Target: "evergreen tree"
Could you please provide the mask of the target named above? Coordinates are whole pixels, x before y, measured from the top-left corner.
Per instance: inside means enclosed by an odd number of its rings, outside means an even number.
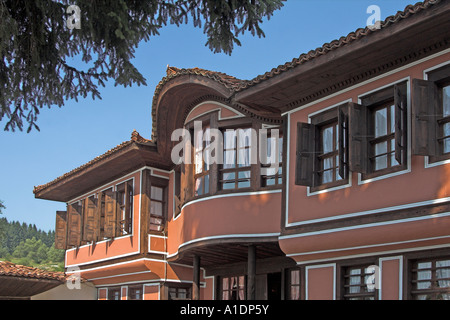
[[[247,31],[260,37],[265,35],[260,26],[264,18],[270,18],[276,10],[280,9],[284,0],[120,0],[113,1],[98,0],[0,0],[0,119],[7,117],[6,130],[23,130],[25,120],[28,124],[28,133],[33,127],[39,130],[36,121],[41,107],[63,106],[66,99],[76,99],[90,95],[94,98],[100,98],[99,86],[104,86],[105,81],[112,79],[116,85],[130,86],[133,84],[146,85],[146,80],[131,62],[134,57],[135,49],[139,43],[159,34],[159,30],[168,24],[174,24],[178,26],[191,20],[194,26],[203,28],[207,38],[206,44],[214,53],[223,52],[230,55],[235,45],[241,45],[237,37]],[[87,67],[83,70],[70,65],[68,59],[78,55]]]

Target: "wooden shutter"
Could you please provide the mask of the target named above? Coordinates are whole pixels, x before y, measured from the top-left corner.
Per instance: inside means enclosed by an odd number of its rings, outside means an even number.
[[[295,184],[305,186],[313,186],[314,166],[314,147],[316,126],[312,124],[306,123],[298,123],[297,126],[296,166],[295,175]]]
[[[348,117],[347,112],[348,114],[348,109],[347,105],[344,107],[338,107],[338,145],[339,167],[339,174],[342,179],[346,179],[346,168],[348,160]]]
[[[402,156],[402,151],[403,147],[404,135],[406,132],[403,123],[404,116],[406,109],[406,96],[403,95],[400,89],[400,86],[394,85],[394,96],[395,118],[395,158],[399,164],[404,163]],[[406,151],[406,148],[403,149]]]
[[[85,199],[84,204],[85,202],[85,219],[83,236],[83,240],[88,241],[97,241],[98,235],[98,214],[99,212],[97,208],[98,206],[98,199],[92,196]]]
[[[72,204],[73,205],[68,205],[68,234],[67,245],[72,246],[78,246],[81,244],[82,220],[82,208],[77,201],[76,203]]]
[[[55,249],[66,249],[67,247],[67,211],[57,211],[56,214],[55,235]]]
[[[104,192],[105,202],[104,233],[104,237],[108,238],[112,238],[116,236],[117,214],[117,192],[111,191],[113,190],[109,190]]]
[[[125,201],[125,217],[124,228],[126,233],[131,233],[132,216],[133,210],[132,211],[132,206],[133,188],[132,183],[128,182],[125,182],[125,195],[124,193]]]
[[[368,112],[367,107],[354,103],[348,103],[349,121],[349,147],[348,145],[349,170],[355,172],[364,173],[368,172],[368,123],[367,114]]]
[[[437,119],[439,112],[439,95],[437,85],[432,81],[413,79],[412,106],[412,152],[414,155],[431,156],[437,156],[439,152],[438,150],[437,133]]]

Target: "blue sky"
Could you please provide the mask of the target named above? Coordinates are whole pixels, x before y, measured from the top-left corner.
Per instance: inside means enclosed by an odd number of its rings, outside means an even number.
[[[54,230],[56,210],[65,210],[65,203],[34,199],[33,186],[44,184],[89,161],[124,141],[129,140],[134,128],[145,138],[151,138],[151,104],[154,91],[159,81],[164,77],[167,65],[183,68],[199,67],[210,70],[223,72],[241,79],[251,79],[324,44],[365,26],[369,15],[366,11],[370,5],[379,5],[382,20],[415,2],[402,0],[317,0],[313,1],[299,0],[288,0],[283,8],[261,26],[267,37],[259,38],[246,34],[240,37],[242,47],[236,47],[231,55],[215,54],[205,47],[206,37],[201,29],[195,28],[189,24],[180,27],[168,26],[157,36],[140,45],[136,52],[134,63],[147,80],[147,86],[116,87],[111,83],[101,90],[102,100],[87,98],[68,102],[61,108],[42,109],[37,123],[42,131],[22,132],[4,132],[5,120],[0,122],[0,198],[6,207],[2,216],[9,220],[30,223],[45,231]]]

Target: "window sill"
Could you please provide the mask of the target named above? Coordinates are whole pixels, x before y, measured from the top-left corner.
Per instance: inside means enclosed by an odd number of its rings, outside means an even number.
[[[391,168],[380,170],[379,171],[368,174],[358,174],[358,183],[359,185],[369,183],[375,181],[393,177],[403,174],[408,173],[411,171],[409,166],[404,165],[400,165],[402,166],[396,166],[395,168]]]
[[[351,187],[351,179],[347,179],[337,182],[330,183],[321,185],[320,186],[310,187],[307,188],[307,196],[312,196],[324,193],[330,192],[341,189],[349,187]]]

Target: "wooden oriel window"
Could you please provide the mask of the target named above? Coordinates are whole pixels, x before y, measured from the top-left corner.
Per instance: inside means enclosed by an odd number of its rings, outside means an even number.
[[[369,287],[370,284],[374,284],[369,277],[373,278],[374,274],[374,269],[369,267],[369,265],[362,265],[358,266],[353,266],[344,268],[343,281],[343,299],[348,300],[376,300],[376,289]]]
[[[312,191],[320,190],[341,185],[348,182],[348,111],[349,105],[347,104],[320,113],[311,118],[311,123],[298,123],[297,132],[296,185],[310,186]]]
[[[246,300],[246,287],[245,283],[246,281],[245,276],[233,276],[229,277],[223,277],[221,285],[222,300]]]
[[[415,155],[429,156],[429,163],[450,159],[450,64],[432,71],[427,74],[429,80],[413,79],[412,108],[412,153]]]
[[[251,161],[252,163],[251,154],[252,142],[251,129],[249,128],[243,128],[245,129],[231,130],[225,130],[223,133],[223,163],[220,170],[220,185],[222,190],[250,188],[251,184]]]
[[[411,276],[411,291],[410,293],[413,299],[420,300],[450,300],[450,257],[444,257],[440,258],[419,260],[412,263]]]

